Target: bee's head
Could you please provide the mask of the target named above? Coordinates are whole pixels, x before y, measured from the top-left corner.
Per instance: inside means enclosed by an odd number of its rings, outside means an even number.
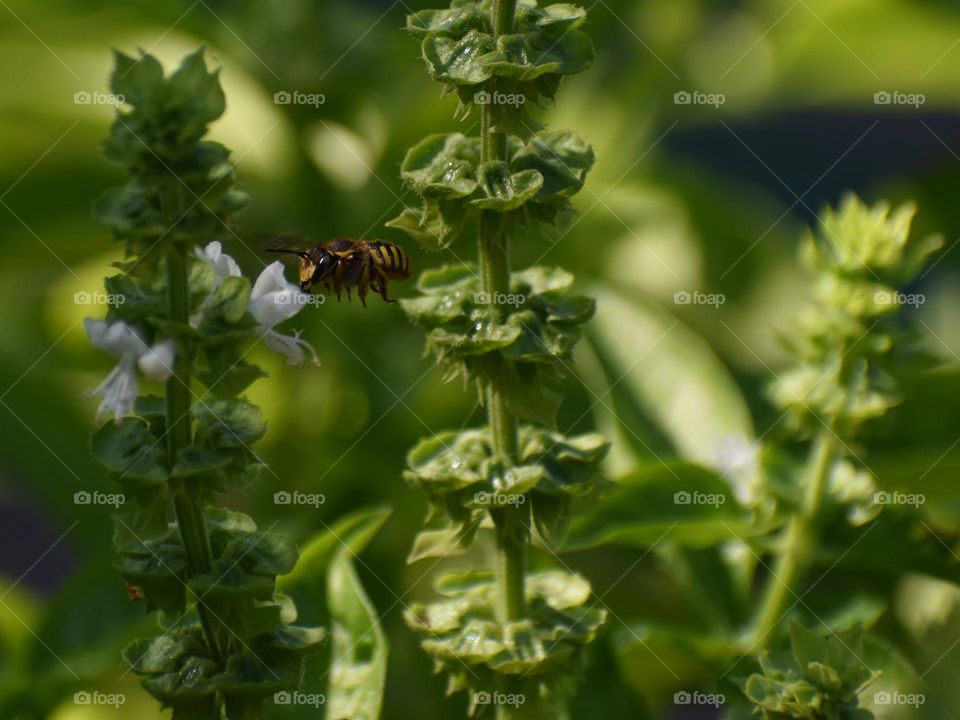
[[[313,285],[322,282],[335,269],[337,262],[337,257],[331,253],[321,248],[314,248],[310,252],[302,254],[299,275],[301,289],[305,292],[310,292]]]

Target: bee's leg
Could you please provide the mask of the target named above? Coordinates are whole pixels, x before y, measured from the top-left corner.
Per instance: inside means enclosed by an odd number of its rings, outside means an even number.
[[[346,291],[348,299],[348,301],[351,301],[351,290],[350,286],[346,286]]]
[[[367,307],[366,300],[367,291],[365,286],[361,286],[358,290],[358,295],[362,305],[364,309]]]
[[[387,294],[387,280],[383,273],[378,269],[376,276],[371,284],[376,292],[381,295],[385,302],[390,303],[397,302],[389,298]]]
[[[338,302],[342,301],[341,300],[341,294],[343,287],[339,281],[335,281],[335,290]]]

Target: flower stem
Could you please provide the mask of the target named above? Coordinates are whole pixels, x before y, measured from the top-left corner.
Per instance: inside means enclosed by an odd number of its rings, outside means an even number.
[[[505,623],[522,619],[526,613],[524,588],[528,534],[523,522],[522,510],[516,505],[495,511],[501,515],[497,524],[497,576],[499,592],[499,610],[501,621]],[[491,303],[495,303],[498,296],[510,293],[510,239],[503,231],[498,219],[489,211],[480,215],[478,248],[482,287]],[[487,410],[493,441],[494,452],[501,467],[508,468],[516,463],[517,447],[517,422],[509,411],[506,398],[497,382],[489,382],[485,389]],[[481,163],[507,159],[507,135],[494,131],[493,105],[489,103],[480,107],[481,133]],[[495,0],[493,9],[494,35],[498,36],[512,31],[517,0]],[[495,84],[491,80],[490,92],[495,91]]]
[[[786,531],[783,553],[778,560],[769,578],[765,596],[758,614],[750,647],[755,653],[764,650],[777,635],[777,631],[785,614],[788,601],[795,596],[797,586],[809,568],[812,553],[816,542],[815,523],[822,504],[826,482],[836,454],[834,436],[829,430],[824,430],[817,436],[812,448],[803,502],[799,512],[791,518]]]
[[[189,357],[181,341],[175,356],[174,372],[166,382],[167,462],[170,468],[174,468],[179,450],[192,444],[190,373],[189,368]],[[203,510],[179,482],[171,486],[176,524],[186,556],[189,575],[194,576],[209,573],[212,565],[212,555]],[[183,249],[173,244],[166,253],[167,294],[169,319],[171,323],[185,325],[189,320],[187,261]],[[223,650],[216,630],[216,621],[211,612],[201,601],[196,607],[212,657],[222,664],[224,658]]]

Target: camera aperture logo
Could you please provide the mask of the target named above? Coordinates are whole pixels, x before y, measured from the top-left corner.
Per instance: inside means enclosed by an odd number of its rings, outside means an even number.
[[[298,691],[279,691],[274,694],[273,699],[274,704],[279,705],[286,705],[309,706],[317,708],[325,704],[325,695],[318,693],[306,693]]]
[[[98,290],[94,291],[79,291],[73,294],[73,302],[77,305],[106,305],[116,307],[123,305],[126,301],[125,295],[117,293],[107,293]]]
[[[279,491],[274,494],[273,499],[275,505],[301,505],[310,506],[317,508],[325,503],[325,495],[317,493],[305,493],[297,491]]]
[[[926,299],[925,295],[921,293],[912,293],[908,294],[897,291],[876,291],[874,294],[874,302],[878,305],[912,306],[916,308],[924,304]]]
[[[474,294],[474,303],[478,305],[503,305],[517,307],[523,305],[526,301],[526,296],[522,294],[495,292],[493,293],[483,292],[478,292]]]
[[[691,91],[682,90],[675,93],[673,97],[673,101],[675,105],[685,105],[708,106],[718,108],[726,102],[725,94],[719,93],[707,93],[695,90]]]
[[[875,105],[909,106],[910,107],[918,108],[926,102],[926,96],[921,93],[907,93],[899,91],[877,91],[872,98]]]
[[[73,98],[74,105],[103,105],[115,107],[119,106],[125,103],[125,99],[123,95],[118,94],[106,93],[99,91],[88,91],[82,90],[74,93]]]
[[[273,97],[274,104],[279,105],[306,105],[318,108],[326,102],[325,95],[320,93],[306,93],[298,91],[290,91],[282,90],[275,93]]]
[[[85,505],[110,506],[118,508],[125,503],[125,495],[121,493],[105,493],[97,491],[79,491],[74,493],[73,500],[75,505]]]
[[[917,508],[925,503],[925,495],[921,493],[905,493],[898,491],[889,492],[887,491],[879,491],[874,494],[873,500],[876,505],[887,505],[910,506]]]
[[[324,304],[326,300],[325,295],[320,294],[297,292],[298,293],[291,292],[289,293],[279,293],[276,297],[276,304],[281,305],[310,305],[319,306]]]
[[[96,691],[79,691],[74,694],[73,701],[75,705],[86,705],[109,706],[117,708],[126,703],[126,698],[124,694],[120,693],[107,693]]]
[[[674,293],[673,300],[675,305],[706,305],[718,308],[726,303],[726,298],[724,294],[720,293],[705,293],[698,291],[688,291],[682,290]]]
[[[723,494],[717,493],[705,493],[698,491],[689,492],[684,490],[675,493],[673,499],[675,505],[709,505],[718,508],[726,502],[726,498]]]
[[[474,94],[474,103],[481,106],[488,105],[507,105],[515,107],[519,107],[525,104],[526,100],[525,95],[518,93],[505,93],[497,91],[492,93],[487,91],[480,91]]]
[[[917,708],[921,705],[925,704],[925,695],[918,693],[904,693],[896,691],[879,691],[874,694],[873,701],[875,705],[905,705]]]
[[[474,502],[479,505],[487,507],[500,507],[509,506],[518,507],[522,505],[526,502],[526,496],[522,493],[505,493],[481,491],[474,494]]]
[[[721,693],[705,693],[697,691],[677,691],[672,698],[675,705],[698,705],[711,706],[717,708],[725,704],[725,695]]]
[[[475,693],[473,697],[475,705],[494,705],[518,707],[525,704],[525,695],[521,693],[511,693],[479,691]]]

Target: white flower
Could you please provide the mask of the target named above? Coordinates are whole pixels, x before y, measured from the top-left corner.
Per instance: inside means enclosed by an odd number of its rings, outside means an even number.
[[[288,366],[302,365],[305,359],[303,348],[308,349],[313,357],[313,363],[319,366],[319,361],[313,348],[308,342],[300,338],[300,332],[296,331],[291,335],[283,335],[273,330],[274,326],[295,315],[305,304],[306,295],[295,285],[286,280],[281,262],[276,261],[265,268],[256,281],[252,289],[249,310],[257,322],[257,329],[267,347],[286,356]]]
[[[302,365],[305,360],[304,347],[310,351],[315,365],[320,364],[312,345],[300,338],[300,331],[296,331],[291,335],[283,335],[273,330],[274,326],[294,316],[306,305],[306,294],[284,278],[282,263],[274,262],[263,270],[253,285],[248,309],[257,322],[257,330],[267,347],[284,355],[288,366]],[[240,268],[232,257],[222,252],[221,243],[214,241],[203,248],[195,251],[198,258],[212,265],[215,275],[214,289],[227,277],[241,276]],[[191,319],[191,324],[198,326],[204,309],[202,305],[200,312]]]
[[[175,342],[168,339],[149,347],[135,330],[122,321],[110,323],[86,318],[83,322],[91,344],[119,360],[117,364],[98,387],[85,393],[88,398],[102,397],[96,416],[97,421],[108,414],[118,419],[132,412],[138,392],[135,370],[137,365],[149,380],[164,381],[172,375],[175,355]]]
[[[218,286],[222,281],[228,277],[240,276],[241,272],[238,265],[232,257],[222,252],[222,247],[220,241],[212,241],[206,245],[203,249],[197,248],[195,250],[196,257],[209,263],[212,267],[214,271],[215,277],[214,287]]]

